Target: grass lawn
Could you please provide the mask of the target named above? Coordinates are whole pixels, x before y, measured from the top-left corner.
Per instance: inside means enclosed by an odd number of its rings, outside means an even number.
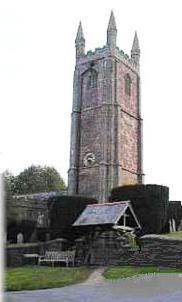
[[[35,266],[22,266],[24,267],[12,268],[8,268],[5,273],[5,289],[9,291],[29,290],[38,289],[52,288],[56,287],[60,287],[80,282],[86,280],[89,276],[93,269],[85,267],[75,267],[71,268],[59,267],[55,267],[41,266],[43,267]]]
[[[182,231],[176,231],[178,232],[174,232],[166,234],[168,236],[174,238],[182,239]]]
[[[92,272],[93,272],[93,268],[83,267],[75,267],[71,268],[59,267],[55,267],[41,266],[43,267],[35,266],[22,266],[24,267],[12,268],[7,268],[5,275],[5,289],[8,291],[14,291],[27,290],[40,289],[60,287],[77,283],[81,282],[87,279]],[[119,266],[113,267],[111,266],[105,269],[104,276],[107,279],[117,279],[129,277],[136,276],[140,274],[157,273],[182,273],[182,269],[168,268],[162,268],[151,266],[138,267],[130,266]]]
[[[168,268],[161,268],[153,266],[133,267],[135,266],[120,266],[116,267],[109,267],[105,270],[104,275],[105,278],[108,279],[118,279],[122,278],[135,276],[140,274],[155,273],[182,273],[182,269]]]

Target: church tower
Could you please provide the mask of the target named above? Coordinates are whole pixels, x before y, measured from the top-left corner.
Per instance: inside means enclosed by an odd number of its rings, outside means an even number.
[[[140,51],[138,38],[136,32],[135,34],[130,57],[117,47],[117,28],[113,12],[111,12],[107,32],[107,44],[102,48],[96,48],[94,52],[90,51],[85,52],[85,40],[81,23],[80,22],[75,42],[76,52],[76,64],[74,73],[73,96],[73,102],[71,124],[70,167],[68,173],[68,193],[83,195],[96,198],[102,203],[107,201],[112,188],[117,186],[142,183],[143,174],[142,169],[142,121],[140,113],[140,76],[139,72],[140,56]]]

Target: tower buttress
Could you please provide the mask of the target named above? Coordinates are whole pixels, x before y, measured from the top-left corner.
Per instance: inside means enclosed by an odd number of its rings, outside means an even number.
[[[113,11],[111,11],[111,13],[108,26],[107,33],[107,46],[111,49],[115,48],[116,47],[116,43],[117,33],[116,23]]]

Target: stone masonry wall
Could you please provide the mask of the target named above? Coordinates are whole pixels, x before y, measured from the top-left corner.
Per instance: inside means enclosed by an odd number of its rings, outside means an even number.
[[[120,140],[119,151],[120,149],[119,156],[119,161],[123,169],[125,169],[130,172],[130,171],[136,173],[138,172],[138,121],[125,113],[121,112],[120,115],[120,130],[121,128],[120,135]],[[124,179],[122,182],[123,185],[128,184]],[[132,174],[132,178],[135,178],[135,174]],[[133,182],[129,183],[132,184]]]
[[[97,231],[95,234],[95,238],[90,242],[84,238],[85,237],[76,240],[76,246],[77,254],[76,252],[77,257],[76,261],[81,264],[102,265],[119,265],[121,261],[121,257],[125,255],[128,248],[128,241],[126,237],[125,236],[121,236],[116,233],[116,231],[111,230],[109,231],[105,231],[99,234],[98,233]]]
[[[182,268],[182,240],[174,239],[166,236],[156,235],[146,235],[141,238],[142,246],[141,254],[138,250],[138,247],[132,247],[125,235],[118,236],[115,231],[106,231],[97,237],[91,244],[89,250],[88,244],[84,244],[84,240],[77,240],[76,244],[77,248],[77,255],[80,255],[79,263],[83,264],[85,260],[85,257],[90,250],[90,255],[89,262],[87,258],[87,264],[98,265],[123,265],[146,266],[150,265],[155,266],[171,267]]]
[[[125,185],[132,184],[137,184],[139,181],[136,173],[141,173],[140,160],[140,154],[141,148],[140,144],[141,140],[139,128],[139,110],[140,112],[139,104],[139,100],[138,81],[137,74],[127,67],[123,62],[119,62],[117,68],[117,76],[118,80],[117,85],[117,101],[120,106],[119,119],[119,132],[118,157],[119,163],[123,172],[124,173],[120,172],[120,177],[119,184]],[[129,96],[125,92],[125,78],[127,74],[131,80],[131,91]]]
[[[142,247],[141,253],[138,252],[138,248],[132,248],[125,236],[119,236],[113,231],[108,231],[103,233],[92,242],[90,251],[90,255],[85,262],[85,260],[88,254],[89,250],[88,242],[80,239],[75,242],[76,246],[76,263],[79,264],[104,265],[126,265],[143,266],[147,265],[167,267],[171,267],[182,268],[182,240],[170,238],[170,237],[159,235],[146,235],[141,237]],[[33,253],[40,254],[44,254],[46,250],[64,250],[68,248],[68,243],[63,239],[58,239],[46,242],[23,244],[20,245],[14,244],[7,246],[6,251],[6,262],[7,266],[21,266],[24,262],[23,254],[29,254]]]
[[[17,217],[17,218],[19,222],[24,221],[30,221],[36,224],[34,225],[38,227],[40,226],[43,227],[47,227],[48,225],[48,215],[47,200],[40,200],[36,198],[37,197],[35,196],[39,194],[31,194],[33,195],[26,195],[14,196],[11,203],[15,217]],[[41,215],[41,225],[39,225],[39,218]],[[47,193],[43,193],[41,194],[45,194]]]
[[[139,68],[134,65],[131,60],[116,48],[111,52],[109,48],[105,47],[101,49],[97,49],[95,53],[90,52],[78,58],[75,69],[74,77],[73,102],[70,158],[69,181],[68,190],[69,194],[78,194],[85,195],[96,198],[102,203],[108,201],[111,189],[119,185],[132,184],[140,183],[142,170],[141,133],[140,105],[139,76]],[[130,95],[126,94],[125,87],[125,80],[128,75],[131,83]],[[90,153],[94,159],[90,164],[85,159]]]
[[[142,249],[141,253],[138,253],[138,251],[131,251],[125,256],[121,262],[121,264],[138,265],[152,265],[168,267],[182,267],[182,240],[178,239],[171,238],[166,236],[158,235],[146,235],[142,237],[141,236]]]
[[[47,250],[51,250],[60,251],[65,249],[66,247],[66,241],[67,240],[59,238],[61,239],[57,239],[45,242],[31,243],[15,244],[11,244],[6,247],[5,255],[6,263],[7,266],[10,267],[20,266],[24,264],[24,254],[37,254],[41,255],[45,254],[46,249]]]
[[[138,183],[138,179],[137,175],[133,174],[130,172],[121,168],[119,168],[120,179],[120,183],[118,184],[119,186],[122,185],[134,185]]]

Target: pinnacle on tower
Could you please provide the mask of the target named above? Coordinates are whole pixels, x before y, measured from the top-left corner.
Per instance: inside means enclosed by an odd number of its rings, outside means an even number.
[[[78,43],[83,40],[85,41],[84,37],[83,32],[81,21],[80,21],[78,29],[77,34],[75,41],[75,43]]]
[[[112,30],[117,32],[116,23],[113,11],[112,9],[110,17],[107,31],[112,31]]]
[[[111,13],[108,26],[107,33],[107,46],[111,49],[116,47],[116,41],[117,31],[115,19],[113,11],[111,11]]]
[[[132,47],[131,52],[131,59],[132,57],[137,64],[139,63],[140,55],[140,51],[139,42],[137,34],[137,33],[135,30],[135,34]]]
[[[76,37],[75,41],[76,51],[76,55],[77,57],[81,56],[85,54],[85,40],[82,27],[81,21],[80,21]]]

